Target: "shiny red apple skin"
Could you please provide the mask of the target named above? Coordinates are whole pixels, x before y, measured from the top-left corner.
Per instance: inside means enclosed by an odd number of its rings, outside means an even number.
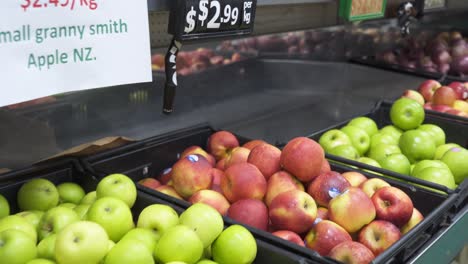
[[[457,99],[460,100],[464,100],[468,98],[468,88],[464,83],[458,82],[452,82],[447,86],[453,89],[457,96]]]
[[[266,206],[262,201],[255,199],[242,199],[244,200],[239,200],[231,205],[232,206],[228,209],[227,216],[237,221],[246,225],[254,227],[261,230],[267,231],[269,221],[268,210]]]
[[[332,249],[337,245],[343,242],[348,241],[352,241],[352,238],[347,231],[337,224],[331,221],[327,220],[322,220],[313,227],[312,228],[305,237],[306,245],[310,249],[314,250],[323,256],[327,256]]]
[[[435,91],[442,86],[438,81],[432,80],[426,80],[418,87],[418,91],[424,98],[426,102],[431,102]]]
[[[217,210],[221,215],[226,215],[227,212],[230,206],[230,204],[224,196],[218,192],[211,190],[201,190],[199,191],[198,191],[189,198],[188,201],[193,204],[198,203],[202,203],[210,206]]]
[[[322,174],[315,178],[308,188],[308,192],[314,199],[318,205],[323,207],[327,207],[330,200],[341,193],[346,189],[351,186],[349,182],[339,173],[334,171],[330,171],[330,172]]]
[[[325,220],[329,220],[328,209],[324,207],[318,207],[317,210],[317,219]]]
[[[351,186],[356,187],[357,187],[362,183],[367,180],[367,177],[360,173],[355,171],[350,171],[342,173],[342,176],[349,182]]]
[[[242,145],[242,147],[246,148],[250,150],[251,150],[257,146],[263,144],[264,144],[268,143],[262,140],[257,139],[249,141]]]
[[[350,241],[346,241],[339,244],[332,249],[329,254],[329,257],[344,263],[355,264],[369,264],[375,257],[371,250],[362,244],[358,242]]]
[[[226,131],[219,131],[214,133],[208,138],[207,147],[208,152],[215,157],[216,160],[218,161],[227,156],[228,152],[235,148],[239,146],[239,142],[236,136],[230,132]]]
[[[281,164],[284,169],[296,177],[302,182],[306,182],[310,181],[319,175],[321,170],[324,159],[324,152],[321,146],[314,140],[304,137],[298,137],[289,141],[283,149],[281,156]]]
[[[238,200],[251,198],[255,199],[262,200],[265,195],[267,187],[267,183],[264,177],[260,171],[253,165],[249,163],[241,163],[233,165],[226,170],[224,176],[221,180],[221,188],[224,195],[232,204]]]
[[[265,195],[264,200],[267,206],[271,205],[271,201],[279,194],[291,190],[299,190],[304,191],[304,188],[300,182],[290,174],[284,171],[279,171],[272,175],[269,179],[267,183],[267,190]]]
[[[435,92],[432,100],[434,105],[445,105],[451,107],[457,98],[457,94],[455,92],[452,88],[445,86],[443,86],[438,89]]]
[[[298,234],[288,230],[279,230],[272,233],[272,234],[283,239],[291,242],[300,246],[305,246],[304,242],[300,236]]]
[[[189,155],[194,154],[198,154],[202,156],[213,166],[215,166],[216,162],[215,158],[200,147],[198,146],[191,146],[187,148],[181,153],[180,158],[183,158]]]
[[[192,154],[180,159],[176,162],[172,168],[172,179],[174,188],[183,198],[188,198],[196,192],[200,190],[206,189],[210,189],[212,181],[212,177],[211,172],[212,167],[210,163],[202,156],[198,154]]]
[[[249,149],[241,147],[236,147],[230,151],[225,159],[224,169],[226,169],[235,164],[248,162],[247,161],[248,157],[249,157],[250,151]]]
[[[154,189],[160,192],[178,199],[183,200],[183,199],[172,186],[164,185],[162,185]]]
[[[216,191],[222,194],[221,184],[221,180],[224,176],[224,171],[221,170],[216,168],[212,168],[210,172],[212,176],[212,180],[211,189],[212,190]]]
[[[149,188],[154,189],[162,185],[161,184],[158,180],[157,180],[153,178],[144,178],[137,182],[140,184]]]
[[[378,256],[397,241],[400,239],[401,235],[399,228],[393,224],[389,222],[381,220],[375,220],[369,224],[362,229],[359,233],[359,242],[361,243],[371,250],[375,256]]]
[[[274,146],[269,144],[264,143],[257,146],[252,149],[248,157],[247,162],[248,162],[256,166],[262,173],[267,180],[275,173],[281,170],[280,158],[281,154],[281,150]]]
[[[392,223],[398,227],[400,227],[407,223],[411,217],[413,212],[413,204],[411,199],[406,193],[395,187],[384,187],[376,191],[372,197],[372,201],[375,207],[376,211],[377,219],[387,221]]]

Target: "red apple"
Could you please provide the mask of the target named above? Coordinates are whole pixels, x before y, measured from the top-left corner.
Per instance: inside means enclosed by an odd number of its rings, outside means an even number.
[[[322,174],[315,178],[308,188],[308,192],[315,200],[317,204],[324,207],[328,207],[329,201],[340,194],[346,189],[351,186],[349,182],[342,176],[338,172],[333,171],[323,174]]]
[[[400,227],[407,223],[410,219],[412,215],[413,211],[413,204],[409,196],[398,188],[393,187],[384,187],[376,191],[372,197],[372,201],[376,209],[377,219],[386,221],[390,222],[399,227]]]
[[[226,158],[224,158],[222,159],[217,162],[215,167],[218,169],[225,171],[223,170],[225,170],[225,166]]]
[[[300,246],[305,246],[304,242],[298,234],[288,230],[280,230],[272,233],[274,235],[281,238],[296,244]]]
[[[159,66],[160,68],[164,67],[165,61],[165,57],[161,54],[154,54],[152,57],[152,64],[155,65]]]
[[[310,181],[319,175],[321,170],[324,159],[324,152],[321,146],[314,140],[304,137],[297,137],[288,142],[284,148],[281,155],[281,164],[284,169],[294,175],[300,180],[304,182]]]
[[[369,197],[372,197],[375,192],[381,188],[390,186],[390,184],[383,180],[378,178],[372,178],[370,179],[369,179],[360,184],[359,188],[365,192]]]
[[[306,245],[310,249],[314,250],[323,256],[327,256],[332,249],[337,245],[343,242],[348,241],[352,241],[351,237],[347,231],[337,224],[331,221],[327,220],[322,220],[315,225],[308,233],[305,237]]]
[[[207,189],[211,188],[212,178],[211,171],[212,167],[210,163],[202,156],[197,154],[192,154],[178,160],[174,165],[172,169],[172,179],[174,188],[182,197],[187,198],[191,196],[196,192],[200,190]]]
[[[243,147],[251,150],[257,146],[263,144],[268,143],[266,142],[265,141],[256,139],[257,140],[253,140],[249,141],[243,145],[241,146]]]
[[[354,187],[358,187],[359,185],[367,180],[367,177],[360,173],[355,171],[350,171],[342,173],[342,176]]]
[[[381,255],[380,254],[393,244],[401,238],[400,230],[395,225],[389,222],[381,220],[375,220],[366,226],[360,231],[359,236],[359,242],[369,248],[375,256]]]
[[[252,149],[248,157],[248,162],[256,166],[262,173],[267,180],[275,173],[279,171],[281,168],[280,162],[281,150],[274,146],[266,143],[257,146]]]
[[[226,198],[232,203],[242,199],[246,199],[250,198],[262,200],[266,192],[267,184],[265,179],[260,171],[253,165],[249,163],[238,163],[240,164],[235,164],[228,168],[225,172],[225,176],[221,180],[221,188]]]
[[[324,207],[318,207],[317,212],[317,219],[326,220],[330,219],[329,218],[328,213],[328,209]]]
[[[435,91],[440,87],[441,87],[441,85],[438,81],[432,80],[426,80],[418,87],[418,91],[424,98],[426,102],[431,102]]]
[[[349,188],[329,202],[328,208],[329,218],[341,226],[350,233],[353,233],[359,230],[364,226],[371,222],[376,217],[376,211],[371,199],[360,189],[356,187],[349,187]]]
[[[162,173],[157,177],[162,185],[166,185],[171,181],[172,175],[172,168],[165,168]]]
[[[297,190],[289,190],[291,191],[284,192],[275,197],[271,203],[269,213],[271,222],[274,227],[279,230],[289,230],[300,234],[309,230],[314,222],[317,215],[317,207],[313,198],[305,192]]]
[[[191,146],[186,149],[181,153],[180,158],[183,158],[189,155],[194,154],[198,154],[202,156],[213,166],[215,166],[216,162],[215,158],[200,147],[198,146]]]
[[[268,214],[268,210],[266,206],[262,201],[255,199],[243,199],[237,201],[231,205],[232,206],[228,209],[227,216],[239,222],[262,230],[267,231],[269,220]]]
[[[468,98],[468,87],[465,86],[464,83],[458,82],[452,82],[447,86],[453,89],[457,96],[457,99],[460,100],[464,100]]]
[[[248,157],[249,157],[250,151],[249,149],[241,147],[236,147],[230,151],[225,159],[225,164],[224,168],[226,169],[235,164],[248,162],[247,161]]]
[[[218,192],[222,194],[221,184],[221,180],[224,176],[224,172],[223,171],[216,168],[212,168],[211,172],[212,178],[211,190],[217,191]]]
[[[221,194],[215,191],[211,190],[200,190],[190,197],[188,201],[193,204],[198,203],[203,203],[208,205],[212,207],[218,211],[221,215],[225,215],[229,209],[230,205],[226,198]]]
[[[456,109],[451,109],[447,111],[445,111],[445,113],[455,115],[464,117],[468,117],[468,113],[466,113]]]
[[[230,151],[234,148],[239,146],[239,142],[235,135],[227,131],[219,131],[214,133],[208,138],[207,147],[208,152],[215,157],[218,162],[221,159],[226,157],[229,151]]]
[[[457,101],[457,95],[453,89],[449,87],[445,86],[443,86],[436,90],[433,96],[433,103],[436,105],[441,105],[452,106],[455,101],[456,99]]]
[[[401,233],[404,234],[405,234],[410,231],[410,230],[424,219],[423,215],[415,208],[413,208],[413,212],[411,217],[409,221],[400,228]]]
[[[449,111],[453,109],[449,106],[443,105],[434,105],[433,103],[432,108],[432,110],[440,112],[444,112],[442,113]]]
[[[405,97],[414,100],[419,103],[419,104],[424,105],[425,101],[423,96],[418,92],[414,90],[407,90],[403,93],[402,97]]]
[[[149,188],[154,189],[162,185],[161,184],[158,180],[157,180],[153,178],[145,178],[139,181],[138,182],[138,183]]]
[[[326,173],[331,171],[331,168],[329,163],[328,160],[324,159],[321,167],[320,174]]]
[[[371,250],[362,244],[357,242],[351,241],[346,241],[339,244],[332,249],[329,254],[329,257],[347,264],[369,264],[375,257]]]
[[[283,171],[279,171],[272,175],[269,179],[267,183],[267,189],[266,194],[264,200],[267,206],[270,206],[271,202],[278,194],[291,190],[299,190],[304,191],[304,188],[300,182],[287,172]]]
[[[183,199],[176,191],[172,186],[164,185],[162,185],[154,189],[160,192],[178,199],[184,200]]]
[[[429,103],[425,103],[423,107],[425,108],[423,109],[429,110],[433,110],[433,106],[431,102],[427,102]]]

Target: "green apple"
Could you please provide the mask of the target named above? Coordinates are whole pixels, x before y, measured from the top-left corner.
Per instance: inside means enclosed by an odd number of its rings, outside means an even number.
[[[344,132],[337,129],[333,129],[324,133],[319,139],[319,144],[321,145],[325,152],[329,152],[332,148],[342,145],[349,145],[351,144],[351,140],[349,138]]]
[[[97,263],[102,259],[103,259],[108,251],[109,243],[109,239],[105,229],[96,223],[88,221],[79,221],[67,226],[57,234],[55,246],[55,256],[58,263],[74,264],[93,263]]]
[[[354,160],[358,159],[360,157],[359,154],[355,148],[351,145],[342,145],[335,147],[330,150],[329,153],[330,154],[337,156],[338,156],[349,159]]]
[[[166,264],[188,264],[186,262],[180,261],[173,261],[165,263]]]
[[[371,137],[378,132],[378,128],[375,122],[375,121],[368,117],[363,117],[365,116],[361,117],[358,117],[351,120],[348,124],[349,126],[353,126],[358,127],[362,129]]]
[[[387,134],[390,135],[398,140],[401,135],[402,135],[403,131],[395,126],[391,125],[388,125],[380,129],[379,133],[383,134]]]
[[[149,250],[146,245],[138,240],[131,239],[127,239],[118,242],[110,251],[105,258],[104,264],[154,264],[155,262],[153,258],[153,252]]]
[[[32,210],[38,210],[45,211],[58,205],[59,199],[59,195],[57,189],[53,183],[46,179],[38,178],[29,181],[21,186],[20,190],[18,192],[17,197],[18,205],[21,211]]]
[[[115,242],[111,241],[113,240],[108,240],[108,249],[107,253],[109,253],[112,248],[116,245]]]
[[[17,215],[12,215],[5,217],[0,220],[0,232],[6,230],[10,229],[14,229],[22,231],[31,237],[31,238],[36,244],[37,240],[37,235],[36,230],[33,225],[26,220],[22,217]]]
[[[98,199],[104,197],[112,197],[117,198],[125,202],[130,209],[132,207],[136,200],[137,195],[135,183],[128,176],[121,174],[112,174],[105,177],[99,182],[97,186],[96,193]]]
[[[193,229],[203,243],[203,247],[205,248],[211,245],[216,238],[220,235],[223,230],[224,226],[224,222],[221,215],[217,210],[210,206],[202,203],[195,203],[182,213],[179,218],[180,224],[185,225]]]
[[[408,175],[410,174],[410,167],[411,165],[408,159],[403,154],[399,153],[395,153],[388,156],[380,160],[379,159],[379,163],[383,169],[385,169],[396,172],[401,174]]]
[[[56,187],[59,193],[59,199],[61,203],[72,203],[77,204],[82,200],[85,195],[85,192],[81,186],[75,183],[71,182],[67,182],[60,184]]]
[[[399,147],[395,145],[392,145],[380,144],[371,148],[368,153],[368,157],[374,160],[379,161],[392,154],[396,154],[401,153],[401,151]]]
[[[429,159],[433,159],[436,147],[430,135],[426,132],[419,130],[410,130],[404,132],[400,138],[399,142],[399,146],[403,154],[408,158],[411,163],[415,163],[422,160]]]
[[[38,230],[39,240],[41,240],[50,235],[58,233],[61,230],[68,225],[75,222],[79,221],[80,219],[76,212],[72,209],[64,207],[54,207],[46,212],[41,219],[37,229]]]
[[[78,215],[81,221],[86,219],[86,215],[90,207],[90,204],[79,204],[73,209]]]
[[[200,260],[200,261],[196,263],[199,264],[218,264],[217,262],[210,260],[206,259],[202,259],[204,260]]]
[[[55,261],[55,246],[57,235],[58,234],[52,234],[41,240],[37,246],[38,257],[53,260]]]
[[[351,142],[351,145],[358,151],[359,155],[363,155],[366,153],[370,146],[370,138],[366,132],[362,129],[358,127],[352,126],[346,126],[340,129],[349,137],[349,138]]]
[[[160,238],[160,234],[151,230],[142,228],[135,228],[126,233],[122,239],[121,238],[120,242],[128,239],[129,240],[137,240],[144,244],[148,249],[151,252],[153,252],[156,244],[157,242]]]
[[[129,231],[134,228],[133,218],[130,209],[126,203],[119,199],[114,197],[104,197],[97,200],[91,205],[87,213],[87,220],[92,221],[101,225],[106,231],[109,237],[112,241],[117,242]]]
[[[4,196],[0,194],[0,219],[1,219],[9,215],[10,215],[10,208],[9,204],[7,200]]]
[[[375,160],[371,158],[365,157],[359,157],[361,158],[357,159],[358,162],[365,163],[365,164],[379,168],[381,168],[380,164]]]
[[[79,204],[85,204],[90,205],[96,201],[97,197],[96,191],[92,191],[92,192],[87,193],[82,199]]]
[[[441,145],[445,144],[446,136],[444,130],[439,127],[439,126],[432,124],[424,124],[419,127],[418,126],[418,130],[421,130],[426,132],[429,133],[434,142],[436,146],[437,147]]]
[[[22,231],[13,229],[5,230],[0,232],[0,263],[5,264],[22,264],[27,262],[37,257],[37,251],[35,241],[31,239],[30,235]]]
[[[154,204],[145,208],[140,214],[137,223],[137,228],[143,228],[152,230],[160,234],[164,233],[168,229],[179,224],[179,217],[177,213],[174,209],[167,205],[159,204]]]
[[[182,261],[190,264],[194,264],[202,257],[203,249],[203,243],[195,232],[191,228],[184,225],[178,225],[170,228],[163,233],[155,248],[154,253],[155,259],[165,263],[173,261]]]
[[[447,187],[452,189],[456,188],[455,181],[453,176],[450,171],[445,169],[433,167],[427,167],[420,171],[415,174],[414,177],[424,180],[436,183]]]
[[[223,231],[220,235],[215,241],[212,246],[212,253],[214,261],[215,261],[221,264],[248,264],[252,263],[255,259],[257,254],[257,245],[255,239],[251,233],[244,227],[239,225],[232,225]]]
[[[398,140],[400,139],[392,136],[393,135],[387,134],[378,133],[373,135],[370,141],[370,148],[372,148],[376,146],[381,144],[390,145],[398,145]]]
[[[423,160],[421,161],[420,161],[415,164],[411,174],[413,176],[421,171],[426,168],[431,167],[442,168],[440,169],[450,170],[448,166],[444,163],[442,161],[436,160]]]
[[[448,166],[452,173],[454,177],[455,183],[460,184],[464,179],[468,178],[468,150],[460,147],[454,147],[447,151],[443,156],[441,160],[443,162]]]
[[[390,112],[390,118],[393,124],[397,127],[403,130],[409,130],[418,128],[423,122],[425,118],[425,114],[423,106],[417,102],[411,99],[407,98],[401,98],[396,100],[391,107]]]
[[[37,228],[41,219],[45,212],[44,211],[32,210],[30,211],[25,211],[15,214],[17,215],[24,218],[27,221],[34,226],[35,230],[37,230]]]
[[[434,155],[434,159],[436,160],[440,160],[446,152],[450,149],[454,147],[460,147],[460,145],[453,143],[446,143],[448,144],[444,144],[437,147]]]
[[[55,264],[55,262],[51,260],[47,259],[39,258],[35,259],[33,259],[27,262],[26,264]]]
[[[61,207],[65,207],[70,209],[74,209],[77,205],[73,203],[60,203],[60,204],[56,206]]]

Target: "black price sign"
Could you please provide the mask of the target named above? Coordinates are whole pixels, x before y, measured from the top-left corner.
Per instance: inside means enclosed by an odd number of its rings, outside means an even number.
[[[177,40],[184,40],[199,39],[226,36],[236,36],[250,34],[253,29],[254,20],[257,0],[175,0],[170,14],[169,31]]]

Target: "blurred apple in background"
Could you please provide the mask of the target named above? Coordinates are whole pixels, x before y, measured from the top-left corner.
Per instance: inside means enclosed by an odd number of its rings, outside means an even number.
[[[430,102],[432,101],[432,98],[436,90],[442,86],[438,81],[432,80],[427,80],[423,82],[418,88],[419,93],[424,97],[425,101]]]
[[[446,86],[443,86],[438,89],[435,92],[432,99],[433,104],[437,105],[441,105],[452,106],[455,101],[456,99],[457,101],[457,95],[455,91],[451,88]]]
[[[418,92],[414,90],[407,90],[403,93],[402,97],[405,97],[414,100],[419,103],[419,104],[424,105],[425,103],[424,97]]]

